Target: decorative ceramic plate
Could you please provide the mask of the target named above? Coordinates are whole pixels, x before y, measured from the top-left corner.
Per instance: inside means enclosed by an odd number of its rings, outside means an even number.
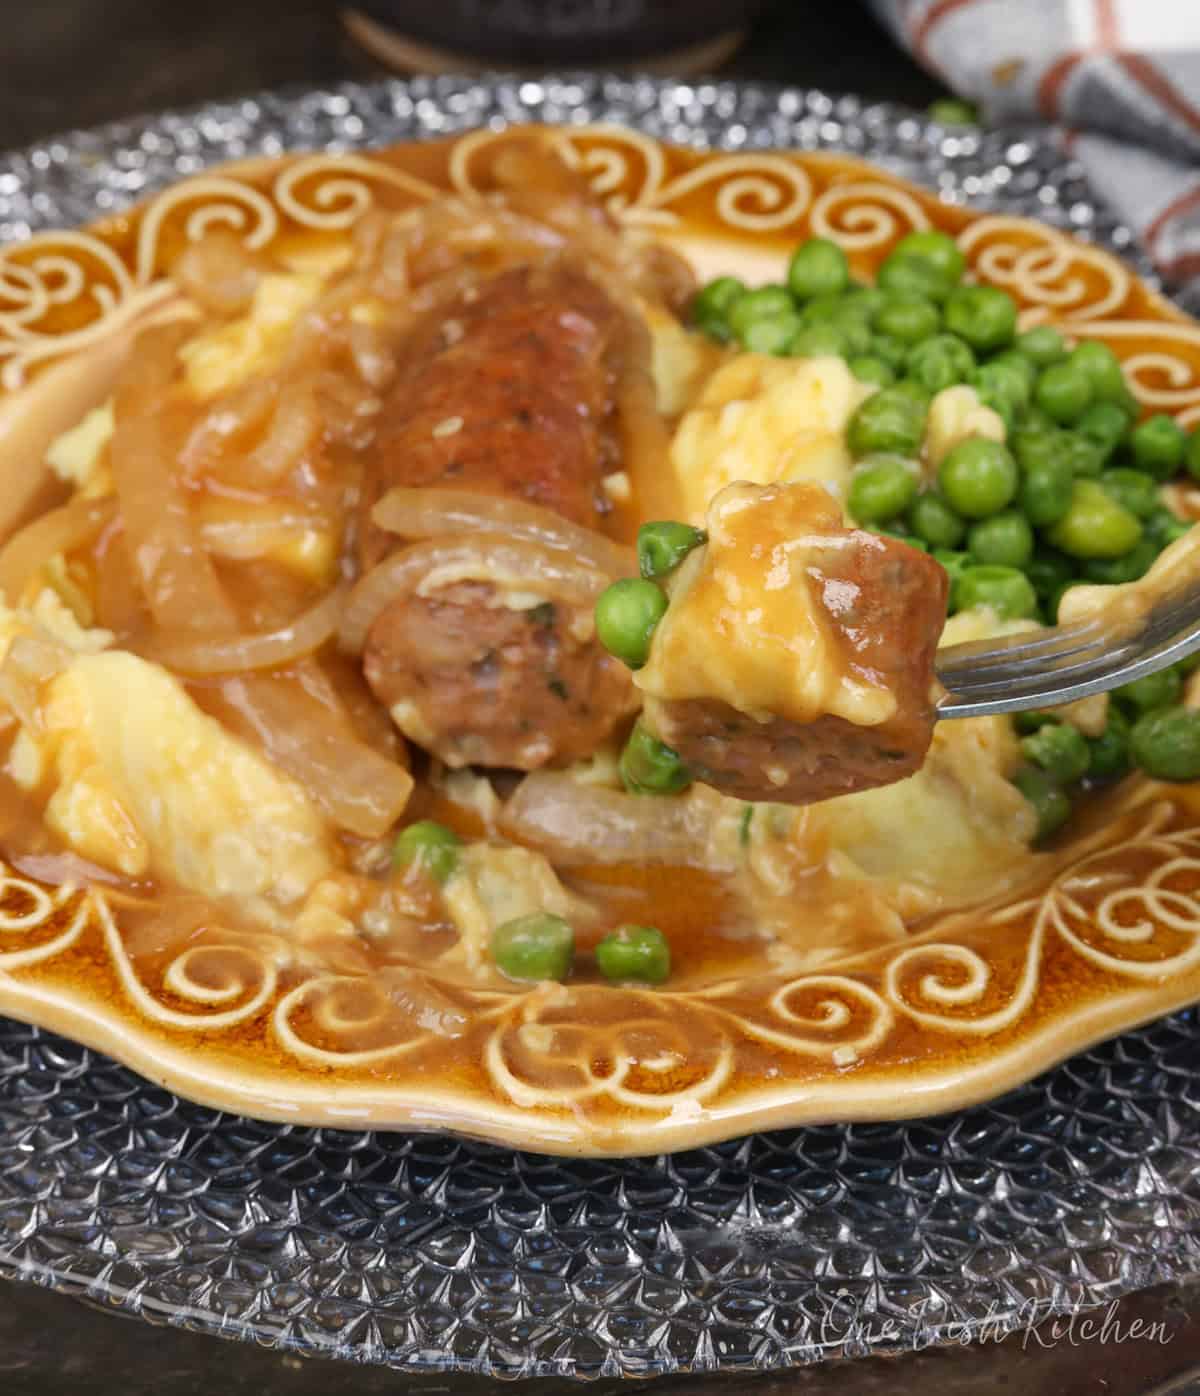
[[[992,1335],[1200,1270],[1199,1031],[1191,1010],[1105,1043],[990,1103],[910,1123],[823,1125],[743,1138],[666,1157],[607,1162],[523,1154],[466,1140],[358,1129],[368,1110],[362,1074],[295,1054],[268,981],[251,981],[229,1002],[205,1006],[131,977],[116,923],[95,896],[64,898],[13,878],[4,883],[3,1008],[136,1064],[143,1076],[37,1027],[0,1019],[0,1273],[86,1295],[154,1322],[429,1373],[456,1370],[506,1377],[655,1375],[677,1371],[748,1371]],[[902,947],[908,958],[845,966],[804,989],[679,1006],[712,1034],[722,1068],[672,1086],[689,1105],[670,1111],[642,1087],[629,1102],[595,1090],[565,1135],[563,1116],[516,1105],[480,1070],[456,1100],[432,1087],[433,1114],[418,1114],[403,1056],[372,1084],[374,1118],[582,1148],[597,1121],[639,1150],[801,1117],[912,1114],[995,1091],[1095,1038],[1196,996],[1195,840],[1186,810],[1151,797],[1018,907],[994,908]],[[579,146],[613,151],[593,172],[628,190],[659,223],[697,205],[719,213],[709,230],[739,253],[803,225],[826,192],[823,163],[773,158],[697,182],[699,166],[639,141],[631,131],[748,151],[797,147],[865,152],[959,202],[977,196],[1009,216],[1036,212],[1145,264],[1046,134],[947,132],[894,108],[752,85],[675,83],[577,76],[538,82],[414,82],[250,99],[69,136],[0,161],[0,234],[11,239],[90,220],[225,159],[436,136],[516,120],[620,122],[623,133]],[[1140,389],[1185,412],[1197,406],[1196,333],[1101,252],[1007,218],[974,246],[1041,299],[1140,358]],[[62,236],[40,246],[58,261],[3,276],[14,294],[3,322],[12,381],[96,318],[150,297],[191,210],[174,201],[139,262],[131,229],[109,246]],[[871,172],[863,223],[822,204],[833,227],[884,244],[911,217],[941,212],[926,196]],[[375,154],[387,176],[357,168],[333,204],[319,205],[292,181],[289,217],[342,216],[394,187],[398,167]],[[248,235],[267,236],[280,214],[269,175],[251,189],[241,174],[220,190]],[[342,1129],[259,1123],[178,1099],[144,1078],[285,1120],[336,1118]],[[766,1050],[787,1077],[756,1083],[744,1064]],[[420,179],[448,174],[446,148],[421,153]],[[768,221],[753,234],[728,224],[728,210]],[[858,1060],[838,1065],[833,1051],[856,1040]]]
[[[771,971],[766,960],[738,973],[678,975],[662,990],[598,987],[479,989],[446,982],[462,1026],[447,1036],[396,1010],[385,991],[331,963],[286,975],[287,936],[263,933],[189,947],[163,965],[139,966],[124,940],[121,905],[101,886],[57,890],[8,869],[0,883],[0,1010],[84,1041],[185,1097],[255,1117],[320,1124],[449,1129],[542,1152],[621,1155],[687,1148],[754,1130],[829,1120],[890,1120],[988,1099],[1099,1039],[1200,998],[1200,792],[1131,783],[1103,826],[1040,861],[1041,877],[1016,895],[933,920],[907,939],[805,972]],[[1023,306],[1023,324],[1051,321],[1069,336],[1111,344],[1142,402],[1200,420],[1200,331],[1108,252],[1034,221],[957,207],[865,162],[821,153],[686,151],[614,123],[559,128],[555,146],[623,226],[648,230],[685,251],[698,268],[762,274],[807,234],[835,239],[868,274],[904,233],[934,225],[952,231],[976,276],[1008,288]],[[0,383],[15,391],[40,367],[89,348],[170,296],[172,263],[203,230],[224,223],[255,250],[283,238],[318,243],[344,236],[370,208],[405,209],[451,192],[486,191],[515,131],[489,129],[362,153],[299,154],[246,162],[175,183],[134,210],[81,230],[45,232],[5,247],[0,278]]]

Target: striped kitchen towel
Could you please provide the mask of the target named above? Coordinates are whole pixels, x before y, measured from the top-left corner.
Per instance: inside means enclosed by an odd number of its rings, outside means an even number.
[[[1072,155],[1082,163],[1096,188],[1141,239],[1170,291],[1191,310],[1200,313],[1200,0],[870,0],[874,9],[903,45],[959,95],[977,103],[989,124],[1042,119],[1062,127]]]

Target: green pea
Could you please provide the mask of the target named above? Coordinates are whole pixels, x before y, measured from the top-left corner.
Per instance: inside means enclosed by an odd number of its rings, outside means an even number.
[[[679,793],[691,784],[691,773],[675,751],[655,737],[638,721],[634,726],[618,764],[619,773],[626,788],[630,793],[641,795],[665,795]]]
[[[1037,820],[1035,837],[1038,841],[1047,838],[1061,828],[1067,821],[1071,812],[1071,802],[1065,792],[1043,771],[1035,767],[1026,767],[1016,773],[1012,780],[1032,807]]]
[[[1076,422],[1092,401],[1092,389],[1088,377],[1069,361],[1051,365],[1041,372],[1035,387],[1035,400],[1038,406],[1057,422],[1066,425]]]
[[[1114,500],[1093,480],[1075,479],[1069,511],[1047,531],[1047,540],[1069,556],[1082,559],[1117,558],[1130,551],[1142,537],[1142,523]]]
[[[840,332],[845,342],[846,348],[845,352],[847,357],[867,354],[872,347],[873,335],[869,318],[844,311],[829,322]]]
[[[899,375],[904,371],[910,346],[890,335],[875,333],[872,337],[870,351],[873,356],[882,359]]]
[[[1019,477],[1016,462],[1003,444],[981,437],[970,437],[954,446],[941,461],[938,477],[941,491],[950,507],[968,519],[980,519],[999,512],[1012,502],[1017,490]]]
[[[1013,433],[1012,448],[1018,462],[1024,471],[1031,472],[1045,467],[1060,474],[1065,470],[1074,477],[1099,475],[1101,468],[1101,458],[1094,445],[1077,434],[1058,429],[1047,431],[1024,429]]]
[[[886,300],[886,293],[873,286],[862,286],[854,285],[840,298],[843,309],[862,315],[869,321]]]
[[[1041,369],[1067,358],[1067,348],[1061,335],[1049,325],[1039,325],[1019,335],[1016,340],[1015,348],[1037,368]]]
[[[637,554],[642,578],[651,580],[668,575],[693,549],[707,541],[706,533],[689,525],[674,521],[644,523],[639,529],[637,537]]]
[[[1012,721],[1015,729],[1019,734],[1026,735],[1039,731],[1047,725],[1062,721],[1054,712],[1042,710],[1040,711],[1022,711],[1012,715]]]
[[[842,294],[822,294],[800,307],[799,313],[804,326],[811,326],[834,323],[851,314],[856,318],[870,321],[870,316],[861,311],[855,312]]]
[[[1031,402],[1020,414],[1017,429],[1019,433],[1038,434],[1052,433],[1058,429],[1057,424],[1041,409]]]
[[[773,318],[759,319],[750,324],[740,337],[742,346],[749,352],[781,356],[795,352],[793,347],[798,336],[806,332],[797,313],[788,312]]]
[[[1192,526],[1192,521],[1178,518],[1166,506],[1159,506],[1145,521],[1145,536],[1155,543],[1160,550],[1165,548],[1189,532]]]
[[[966,525],[963,519],[949,506],[941,495],[933,491],[927,491],[914,500],[909,508],[906,520],[910,532],[934,549],[955,549],[966,533]]]
[[[610,585],[598,598],[595,609],[596,633],[605,649],[633,669],[641,668],[648,660],[653,633],[668,608],[667,596],[653,582],[640,578],[624,578]]]
[[[1065,455],[1049,457],[1028,467],[1023,473],[1018,494],[1018,504],[1032,524],[1040,528],[1055,524],[1065,516],[1073,498],[1074,476]]]
[[[1189,474],[1195,479],[1200,480],[1200,425],[1192,431],[1187,443],[1184,455],[1184,464]]]
[[[788,345],[788,352],[793,356],[811,358],[831,356],[844,358],[848,349],[847,339],[839,327],[831,323],[805,327],[801,326],[794,332]]]
[[[1107,461],[1125,436],[1129,428],[1129,416],[1119,404],[1110,400],[1102,400],[1091,403],[1080,416],[1077,425],[1078,432],[1095,444],[1103,459]]]
[[[461,839],[450,828],[431,820],[421,820],[410,825],[398,835],[393,845],[392,862],[396,870],[405,871],[414,868],[428,875],[439,884],[444,884],[454,872],[458,864]]]
[[[1099,485],[1120,505],[1139,518],[1148,519],[1160,507],[1158,482],[1150,475],[1144,472],[1125,468],[1115,468],[1103,472],[1098,478]]]
[[[924,386],[909,378],[900,378],[894,386],[894,393],[907,398],[920,407],[923,412],[927,412],[932,401],[931,394]]]
[[[491,938],[492,958],[498,969],[508,978],[524,982],[564,980],[570,972],[574,955],[574,932],[569,922],[559,916],[544,912],[525,915],[507,921],[496,927]]]
[[[1174,706],[1150,713],[1138,719],[1131,732],[1131,749],[1136,764],[1151,777],[1165,781],[1192,781],[1200,779],[1200,711]]]
[[[808,300],[819,295],[835,294],[844,291],[849,283],[849,268],[845,254],[841,247],[828,239],[816,237],[800,244],[792,255],[787,276],[789,289],[796,300]]]
[[[755,322],[796,314],[795,302],[784,286],[768,285],[744,293],[729,304],[726,311],[726,318],[732,333],[740,339]]]
[[[948,234],[935,230],[922,230],[909,233],[898,242],[890,255],[905,257],[917,257],[932,264],[947,282],[952,284],[961,280],[965,267],[965,256],[954,239]]]
[[[942,333],[934,335],[911,347],[906,362],[907,374],[931,393],[936,393],[956,384],[967,382],[975,366],[975,357],[965,342],[954,335]]]
[[[952,592],[958,580],[971,565],[971,561],[967,553],[950,549],[939,548],[933,551],[933,557],[948,573]]]
[[[1040,599],[1044,600],[1050,597],[1058,588],[1075,580],[1076,574],[1073,562],[1057,551],[1040,546],[1023,569]]]
[[[604,977],[611,981],[627,981],[661,984],[669,977],[671,965],[670,947],[662,932],[654,927],[625,924],[605,936],[598,944],[595,952],[597,964]]]
[[[902,295],[898,294],[890,297],[873,319],[878,332],[889,335],[907,344],[915,344],[930,337],[938,330],[940,318],[937,308],[932,301],[919,296],[908,294]]]
[[[974,104],[959,98],[949,97],[935,100],[927,109],[930,119],[944,126],[972,126],[980,124],[980,115],[978,107]]]
[[[1168,414],[1157,414],[1142,422],[1132,430],[1130,442],[1133,458],[1138,467],[1160,480],[1169,479],[1183,464],[1188,441],[1182,428]]]
[[[997,404],[1004,404],[1012,415],[1024,409],[1030,401],[1031,381],[1020,369],[1014,366],[1013,360],[998,356],[976,367],[971,377],[971,381],[982,401],[987,405],[999,410]]]
[[[895,372],[891,366],[882,359],[869,354],[856,356],[848,360],[848,365],[857,380],[885,388],[895,382]]]
[[[981,391],[976,390],[982,404],[998,415],[1003,425],[1005,441],[1008,441],[1014,435],[1017,417],[1017,408],[1006,396],[989,389]]]
[[[946,299],[951,290],[952,284],[934,262],[918,256],[904,256],[891,253],[881,265],[877,277],[878,288],[891,293],[918,297],[940,303]]]
[[[1016,510],[1006,510],[973,524],[968,533],[967,549],[975,562],[1023,569],[1032,559],[1034,547],[1033,531],[1027,518]]]
[[[1110,703],[1105,730],[1100,736],[1088,740],[1089,754],[1088,776],[1098,779],[1111,779],[1126,774],[1130,765],[1130,724],[1118,708]]]
[[[1052,424],[1049,428],[1031,424],[1026,421],[1015,430],[1008,442],[1011,450],[1022,469],[1029,469],[1064,455],[1060,439],[1066,434]]]
[[[927,408],[897,386],[881,389],[863,402],[851,418],[847,428],[846,438],[851,453],[858,458],[876,451],[896,452],[908,456],[915,455],[921,443]]]
[[[1016,376],[1021,385],[1016,395],[1020,397],[1023,415],[1031,404],[1033,388],[1039,373],[1030,359],[1013,347],[992,356],[987,362],[994,366],[1001,367],[1009,373]]]
[[[1089,764],[1089,750],[1084,736],[1067,722],[1043,725],[1038,731],[1022,739],[1021,750],[1026,759],[1042,769],[1051,779],[1060,784],[1069,784],[1080,779],[1087,772]]]
[[[715,279],[700,289],[692,300],[690,311],[693,323],[711,337],[726,343],[732,336],[728,316],[733,303],[746,294],[746,287],[742,281],[732,276],[724,276]]]
[[[1146,573],[1158,555],[1159,549],[1150,539],[1143,537],[1130,551],[1118,558],[1089,560],[1083,564],[1083,574],[1089,582],[1106,585],[1118,585],[1136,581]]]
[[[988,606],[1002,619],[1021,619],[1033,617],[1037,611],[1037,598],[1031,582],[1023,573],[1014,568],[998,565],[979,565],[966,568],[955,583],[954,598],[956,609],[965,611]]]
[[[853,474],[848,491],[847,506],[852,519],[864,524],[881,524],[902,514],[917,496],[916,467],[901,457],[890,455],[874,455],[866,458]]]
[[[1015,302],[1003,290],[989,286],[963,286],[955,289],[948,298],[944,312],[945,329],[956,334],[977,352],[986,352],[1004,347],[1011,342],[1015,334],[1017,314]]]
[[[1104,456],[1094,443],[1076,432],[1062,431],[1060,435],[1060,449],[1065,459],[1069,460],[1074,477],[1094,479],[1101,473],[1104,465]]]
[[[1144,676],[1116,690],[1115,697],[1123,706],[1136,713],[1147,713],[1176,704],[1182,695],[1183,679],[1177,669],[1172,666]]]
[[[1125,402],[1128,392],[1120,361],[1112,350],[1105,344],[1096,340],[1084,340],[1069,355],[1068,362],[1085,375],[1090,383],[1092,399]]]

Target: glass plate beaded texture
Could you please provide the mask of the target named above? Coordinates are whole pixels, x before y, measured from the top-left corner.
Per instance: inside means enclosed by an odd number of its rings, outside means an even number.
[[[448,1138],[340,1132],[254,1123],[185,1103],[98,1055],[39,1030],[0,1019],[0,1274],[93,1298],[148,1320],[291,1349],[426,1372],[457,1370],[496,1377],[660,1375],[682,1370],[734,1372],[988,1336],[1200,1270],[1200,1022],[1191,1010],[1097,1048],[985,1107],[912,1124],[828,1127],[758,1136],[684,1154],[624,1163],[551,1159]],[[946,130],[891,106],[755,84],[673,82],[571,75],[543,80],[429,80],[266,95],[66,135],[0,159],[0,240],[92,220],[216,162],[296,148],[351,149],[514,121],[616,121],[678,143],[730,148],[820,148],[855,152],[955,198],[1041,218],[1120,251],[1151,282],[1149,266],[1051,137],[1041,132]]]

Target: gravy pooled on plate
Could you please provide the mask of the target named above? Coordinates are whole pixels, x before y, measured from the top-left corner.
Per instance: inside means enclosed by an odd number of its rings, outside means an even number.
[[[765,964],[813,964],[902,935],[922,915],[983,897],[1027,876],[1049,804],[1034,789],[1055,752],[1104,738],[1105,711],[1036,748],[999,717],[933,727],[931,675],[936,644],[1036,623],[1041,603],[1019,567],[981,567],[927,538],[942,507],[947,536],[1005,474],[1022,418],[995,386],[1027,370],[995,367],[1015,333],[1003,307],[943,287],[919,314],[878,287],[851,287],[836,256],[803,257],[792,287],[697,286],[681,259],[639,234],[620,231],[557,166],[536,189],[539,159],[522,162],[522,189],[367,216],[336,246],[255,251],[214,229],[175,263],[178,297],[106,356],[87,410],[75,400],[45,458],[58,501],[11,534],[0,553],[1,852],[10,864],[49,881],[102,883],[123,895],[122,934],[147,964],[224,926],[286,934],[296,951],[284,974],[424,971],[483,987],[568,976],[691,986]],[[930,316],[976,349],[929,351],[911,338]],[[903,392],[858,343],[916,365]],[[963,352],[983,362],[973,386],[961,380]],[[613,631],[612,588],[634,606]]]

